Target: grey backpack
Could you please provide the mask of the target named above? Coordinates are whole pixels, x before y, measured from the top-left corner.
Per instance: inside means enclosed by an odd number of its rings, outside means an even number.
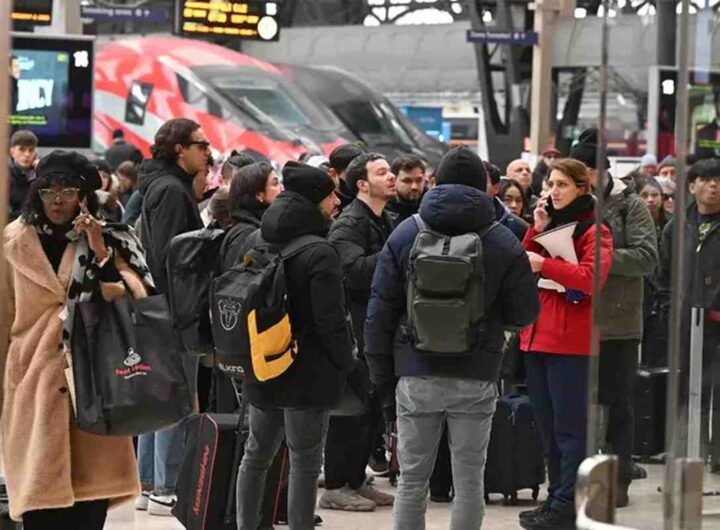
[[[409,256],[407,280],[407,323],[405,334],[417,350],[437,355],[456,355],[470,354],[482,335],[485,303],[484,298],[485,275],[482,238],[498,224],[493,223],[478,233],[474,232],[451,236],[434,231],[427,227],[419,215],[415,214],[413,218],[419,230]]]

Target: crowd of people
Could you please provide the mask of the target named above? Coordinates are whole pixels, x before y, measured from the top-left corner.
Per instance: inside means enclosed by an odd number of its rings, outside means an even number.
[[[310,234],[323,240],[293,253],[285,260],[290,319],[298,353],[287,371],[269,381],[244,380],[241,398],[249,404],[249,433],[237,479],[238,530],[259,530],[264,479],[284,440],[291,456],[286,517],[291,529],[308,530],[318,523],[315,508],[365,512],[392,505],[394,529],[423,529],[428,492],[433,502],[452,502],[450,529],[480,529],[484,514],[484,469],[501,376],[527,391],[545,456],[549,482],[546,500],[518,517],[521,527],[532,530],[575,529],[574,487],[578,468],[585,456],[594,277],[601,275],[599,400],[609,412],[604,450],[620,456],[618,508],[630,504],[629,487],[640,471],[632,461],[634,422],[633,386],[639,362],[651,367],[667,366],[667,336],[675,208],[685,208],[686,306],[704,308],[703,444],[712,463],[720,463],[710,419],[720,340],[720,159],[696,161],[685,177],[677,174],[675,160],[647,157],[627,176],[612,175],[609,160],[597,160],[597,130],[585,130],[566,158],[556,148],[545,149],[535,170],[523,158],[511,162],[504,172],[466,147],[452,148],[430,172],[424,160],[411,154],[392,160],[352,143],[338,147],[326,158],[316,156],[277,167],[237,151],[215,168],[208,140],[197,122],[176,118],[159,127],[148,160],[117,131],[103,158],[91,161],[75,152],[57,151],[37,160],[38,139],[30,131],[15,131],[10,142],[10,222],[4,234],[7,294],[3,340],[7,341],[2,415],[3,455],[12,518],[23,520],[26,530],[57,528],[103,528],[108,507],[135,498],[135,507],[156,516],[172,515],[185,435],[185,422],[137,438],[96,436],[80,430],[72,421],[71,384],[66,378],[65,301],[72,291],[78,240],[89,243],[83,265],[93,269],[92,299],[108,301],[140,292],[168,293],[167,259],[172,238],[210,225],[225,230],[217,274],[238,265],[259,240],[281,249]],[[234,413],[238,405],[229,376],[189,355],[184,368],[198,386],[198,409]],[[388,426],[396,426],[399,479],[395,496],[377,489],[367,474],[368,465],[378,477],[388,474]],[[551,254],[542,244],[542,235],[567,226],[575,261]],[[131,262],[110,233],[126,230],[143,245],[144,256]],[[348,392],[362,405],[353,414],[333,412]],[[687,182],[692,202],[675,205],[673,193]],[[521,352],[509,370],[505,363],[509,343]],[[601,224],[595,224],[597,196],[605,198]],[[596,262],[596,227],[602,247]]]

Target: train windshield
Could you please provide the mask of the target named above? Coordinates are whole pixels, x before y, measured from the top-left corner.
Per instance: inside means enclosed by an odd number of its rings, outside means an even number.
[[[330,115],[319,108],[301,92],[278,75],[255,68],[245,68],[234,66],[195,67],[194,72],[208,83],[215,90],[230,101],[245,110],[269,116],[277,123],[284,126],[293,126],[308,127],[325,130],[337,129],[339,125]]]

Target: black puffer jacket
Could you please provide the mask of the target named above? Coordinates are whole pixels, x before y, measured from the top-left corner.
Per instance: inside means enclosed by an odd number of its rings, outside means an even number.
[[[400,223],[418,212],[420,205],[420,199],[416,200],[407,200],[398,196],[397,198],[388,202],[385,210],[393,213],[395,218],[394,220],[396,225],[400,224]]]
[[[294,334],[299,337],[298,356],[288,370],[278,378],[261,383],[246,382],[244,392],[250,403],[259,408],[277,407],[288,408],[330,408],[338,401],[347,376],[353,365],[352,346],[345,315],[345,301],[342,284],[342,276],[338,252],[329,244],[318,244],[303,250],[285,262],[285,271],[290,305],[289,314]],[[301,195],[287,190],[280,194],[263,216],[261,226],[262,237],[268,243],[282,245],[302,235],[313,234],[326,237],[327,225],[317,206]]]
[[[139,191],[143,196],[141,241],[146,251],[148,265],[160,293],[167,293],[167,275],[166,260],[171,239],[177,235],[202,228],[203,224],[192,189],[193,176],[188,174],[176,164],[155,160],[145,160],[139,169]]]
[[[363,331],[373,276],[379,254],[390,234],[394,223],[386,210],[380,218],[363,202],[356,199],[345,209],[333,225],[328,238],[339,252],[342,265],[344,282],[349,310],[352,318],[353,329],[361,353],[364,348]]]
[[[242,254],[242,250],[249,236],[258,229],[260,228],[262,215],[266,209],[259,206],[253,209],[237,208],[232,213],[233,225],[227,232],[220,251],[219,263],[223,271],[228,269],[237,263]]]

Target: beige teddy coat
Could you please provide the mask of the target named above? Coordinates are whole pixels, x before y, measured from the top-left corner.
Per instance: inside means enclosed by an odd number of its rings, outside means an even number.
[[[4,324],[0,344],[9,344],[8,349],[0,348],[0,363],[4,365],[2,416],[2,454],[12,518],[19,521],[25,511],[69,507],[79,501],[109,499],[111,506],[130,500],[140,492],[136,461],[131,438],[98,436],[79,430],[75,425],[64,369],[66,364],[62,350],[62,312],[75,251],[75,243],[68,244],[57,275],[46,257],[34,228],[18,220],[6,227],[4,235],[6,294],[4,301]],[[136,286],[140,281],[118,257],[116,263],[124,279],[130,279]]]

